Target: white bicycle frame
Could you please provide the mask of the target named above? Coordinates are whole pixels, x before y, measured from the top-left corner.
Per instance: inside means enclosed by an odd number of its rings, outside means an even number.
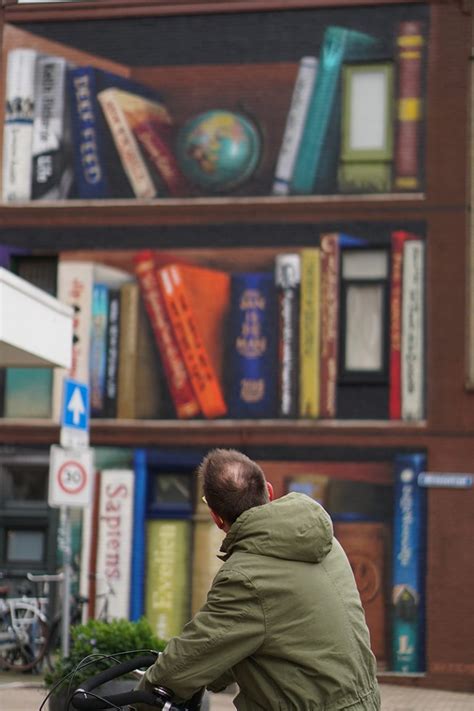
[[[17,648],[19,642],[22,644],[29,641],[28,634],[29,627],[39,618],[42,622],[47,623],[47,619],[38,604],[31,603],[23,598],[0,598],[0,620],[4,622],[10,627],[5,631],[0,631],[0,650],[7,650]],[[30,614],[26,616],[22,617],[17,616],[16,611],[20,609]]]

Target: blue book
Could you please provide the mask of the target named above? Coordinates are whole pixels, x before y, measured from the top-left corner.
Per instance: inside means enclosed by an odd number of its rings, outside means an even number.
[[[91,415],[95,417],[104,415],[106,386],[107,346],[108,302],[108,287],[104,284],[94,284],[92,299],[91,331],[90,350],[90,393]]]
[[[135,621],[144,615],[144,580],[146,564],[146,549],[145,520],[147,504],[147,454],[145,449],[135,449],[133,465],[135,474],[133,525],[130,601],[130,620]]]
[[[404,673],[424,671],[425,581],[426,500],[425,488],[418,486],[418,475],[426,469],[426,457],[423,453],[402,454],[395,457],[395,478],[393,548],[392,555],[393,562],[392,599],[393,605],[392,628],[392,671]]]
[[[81,199],[98,199],[114,197],[134,197],[103,115],[96,95],[104,89],[113,87],[137,94],[154,101],[161,101],[161,96],[151,88],[125,77],[89,66],[68,69],[67,84],[71,110],[72,135],[74,150],[74,160],[75,194]]]
[[[229,418],[274,418],[277,414],[277,382],[278,370],[277,347],[277,315],[274,273],[249,273],[232,274],[229,325],[229,381],[227,386],[228,394]]]
[[[120,329],[120,289],[109,289],[108,302],[107,334],[106,345],[106,365],[105,384],[104,407],[104,416],[108,418],[115,418],[117,414],[118,379],[119,359]]]
[[[327,144],[328,132],[335,118],[335,108],[337,104],[342,63],[349,60],[369,58],[379,45],[379,41],[370,35],[346,28],[335,26],[328,26],[324,33],[315,86],[311,98],[299,150],[295,164],[291,184],[291,194],[311,194],[319,191],[318,183],[320,180],[323,187],[329,181],[323,170],[323,161],[325,154],[332,147]],[[338,156],[333,155],[333,161],[337,166]],[[326,158],[325,170],[331,170]]]

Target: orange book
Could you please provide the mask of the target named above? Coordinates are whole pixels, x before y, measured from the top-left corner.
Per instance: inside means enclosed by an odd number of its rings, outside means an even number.
[[[230,297],[230,277],[229,273],[219,270],[188,264],[179,264],[175,262],[174,267],[179,270],[180,275],[192,304],[199,331],[221,385],[223,381],[223,373],[225,342],[225,329],[229,311]]]
[[[194,268],[175,264],[158,270],[158,278],[167,313],[196,397],[203,414],[207,418],[221,417],[227,413],[227,407],[224,399],[222,387],[211,356],[205,343],[200,326],[206,313],[204,305],[199,303],[198,298],[190,285],[188,290],[186,283],[186,270]],[[202,318],[198,320],[194,306],[201,308]],[[215,293],[211,291],[211,299],[218,299]],[[204,276],[210,283],[212,290],[212,278]]]
[[[167,317],[162,291],[159,286],[156,269],[156,265],[153,253],[147,249],[137,253],[134,258],[136,275],[140,285],[143,299],[161,357],[167,381],[174,404],[178,418],[190,418],[199,415],[199,405],[194,393],[193,387],[173,332],[170,321]]]

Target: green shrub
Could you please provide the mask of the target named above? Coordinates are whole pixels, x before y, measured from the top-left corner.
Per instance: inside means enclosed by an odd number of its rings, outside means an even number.
[[[71,627],[70,652],[68,657],[58,659],[53,671],[45,674],[45,683],[50,688],[76,670],[73,679],[73,687],[79,686],[82,681],[115,664],[114,660],[89,659],[85,662],[92,662],[85,666],[83,660],[90,655],[112,655],[131,650],[129,655],[122,654],[117,660],[121,661],[138,656],[142,652],[133,650],[147,650],[162,651],[166,643],[157,638],[154,634],[149,623],[144,617],[135,622],[124,620],[115,620],[108,622],[91,620],[85,624],[78,625]]]

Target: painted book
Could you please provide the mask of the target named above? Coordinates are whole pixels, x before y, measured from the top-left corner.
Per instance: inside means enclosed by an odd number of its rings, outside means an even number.
[[[300,307],[301,269],[299,253],[277,255],[275,259],[275,281],[277,297],[278,323],[278,413],[280,417],[295,418],[299,415],[299,339]]]
[[[65,58],[47,55],[39,57],[36,63],[35,96],[32,147],[32,199],[49,200],[65,199],[69,196],[73,180],[71,136],[66,97],[66,72],[67,66]]]
[[[422,86],[422,76],[426,41],[424,35],[423,23],[418,21],[404,21],[399,24],[396,40],[397,91],[396,98],[396,131],[394,165],[394,189],[400,191],[416,191],[422,188],[422,167],[421,154],[423,109]]]
[[[301,58],[293,91],[275,171],[274,181],[272,191],[274,195],[288,195],[290,191],[291,180],[296,159],[300,145],[309,105],[317,74],[318,61],[316,57],[306,56]]]
[[[93,475],[92,493],[92,505],[84,508],[83,513],[79,590],[81,595],[89,600],[83,609],[83,622],[95,617],[96,582],[97,570],[98,530],[98,523],[100,504],[100,474],[97,470]]]
[[[341,193],[360,193],[389,192],[391,188],[393,149],[393,67],[391,62],[374,62],[365,64],[345,64],[342,69],[342,108],[340,161],[338,171],[338,188]]]
[[[90,354],[91,332],[92,302],[94,283],[101,283],[106,285],[110,288],[115,288],[132,279],[132,275],[123,270],[87,261],[67,261],[67,258],[60,258],[58,269],[58,286],[57,295],[60,301],[69,305],[74,308],[72,363],[68,376],[82,383],[90,384]],[[58,421],[61,407],[63,383],[66,371],[62,369],[55,369],[53,383],[53,418]]]
[[[134,256],[135,268],[141,289],[142,297],[161,359],[166,382],[169,390],[176,414],[180,418],[187,418],[197,416],[200,411],[199,405],[194,393],[188,374],[166,312],[166,308],[158,281],[157,268],[161,265],[169,265],[169,258],[161,259],[160,253],[154,253],[148,250],[142,250]]]
[[[424,262],[425,246],[423,240],[407,240],[403,247],[402,319],[401,351],[402,415],[403,420],[422,420],[425,413],[425,306],[425,269]]]
[[[177,417],[181,419],[192,418],[198,416],[200,412],[200,407],[191,384],[186,367],[168,317],[158,278],[154,254],[148,250],[142,250],[135,255],[134,259],[136,275],[140,285],[142,297],[153,332],[160,356],[166,379]]]
[[[117,97],[117,89],[109,88],[98,93],[97,97],[116,147],[123,168],[128,179],[134,195],[138,198],[154,198],[157,194],[157,188],[149,169],[141,152],[136,138],[128,123],[123,107]]]
[[[171,116],[163,103],[150,100],[136,94],[116,89],[114,95],[124,112],[126,119],[144,154],[149,159],[149,163],[156,171],[165,195],[173,197],[181,197],[188,192],[187,182],[180,168],[173,150],[174,141],[173,124]]]
[[[303,418],[318,418],[320,413],[320,347],[321,325],[321,248],[308,248],[301,250],[301,296],[300,300],[299,331],[300,340],[299,349],[299,416]]]
[[[4,416],[12,418],[51,418],[52,412],[52,388],[53,370],[49,368],[16,368],[10,367],[5,370],[4,399]],[[42,255],[12,254],[10,260],[10,267],[12,271],[22,278],[53,296],[56,296],[57,260],[55,256]]]
[[[321,236],[320,244],[321,252],[321,357],[320,384],[320,417],[325,418],[335,418],[337,414],[337,392],[338,374],[340,305],[339,300],[340,270],[340,250],[345,246],[355,246],[364,244],[365,240],[340,233],[329,233]]]
[[[133,454],[133,465],[135,480],[133,510],[133,524],[130,593],[130,619],[135,621],[144,615],[145,588],[144,573],[146,566],[146,529],[147,479],[147,451],[138,447]]]
[[[418,485],[418,475],[426,470],[426,456],[421,453],[396,455],[394,463],[395,484],[392,559],[392,671],[406,673],[424,671],[425,603],[426,545],[426,490]]]
[[[291,192],[295,194],[309,194],[320,191],[319,183],[324,183],[327,179],[322,170],[325,150],[329,149],[327,139],[331,122],[333,120],[338,97],[341,68],[344,61],[368,58],[379,43],[373,36],[350,29],[336,26],[330,26],[325,29],[319,60],[317,76],[311,98],[291,184]],[[338,155],[330,156],[331,162],[337,165]]]
[[[335,519],[334,524],[334,534],[344,549],[353,570],[370,634],[371,649],[376,657],[379,667],[383,668],[387,667],[387,623],[386,614],[387,602],[386,598],[387,582],[387,548],[389,540],[388,525],[382,522],[374,521],[347,521]]]
[[[35,88],[35,70],[38,53],[32,49],[18,48],[8,52],[7,62],[5,96],[5,116],[3,142],[3,176],[2,189],[4,202],[26,201],[31,199],[32,177],[32,152]]]
[[[118,88],[157,99],[157,94],[153,90],[128,78],[90,66],[80,66],[68,70],[67,82],[71,111],[72,133],[74,149],[74,172],[77,197],[87,199],[98,199],[110,197],[133,197],[133,193],[97,99],[97,94],[108,88]]]
[[[228,385],[227,383],[229,416],[235,418],[275,418],[278,411],[277,382],[278,384],[277,317],[275,280],[273,272],[247,272],[232,274],[229,325]]]
[[[107,357],[107,339],[108,317],[108,287],[101,283],[95,283],[93,289],[91,311],[90,360],[89,368],[90,372],[89,384],[90,388],[90,404],[92,417],[99,417],[104,414],[105,402],[105,388]]]
[[[159,355],[141,297],[139,283],[132,282],[122,285],[120,296],[120,326],[118,380],[117,417],[121,419],[155,419],[160,416],[163,396]]]
[[[402,311],[402,286],[403,264],[403,244],[410,239],[416,239],[415,235],[405,231],[394,231],[391,236],[391,265],[390,288],[390,335],[389,414],[390,419],[400,420],[402,416],[401,399],[402,395],[401,370]]]
[[[191,612],[195,615],[205,602],[214,578],[222,564],[218,556],[224,536],[223,532],[210,519],[207,511],[202,518],[195,518],[193,525],[193,546],[192,569],[192,587]]]
[[[203,340],[195,313],[193,300],[187,292],[184,276],[179,265],[171,265],[158,270],[158,278],[167,314],[190,379],[192,387],[202,413],[207,418],[215,418],[224,416],[227,411],[223,391],[209,353]]]
[[[105,379],[104,410],[103,415],[107,418],[115,418],[117,414],[118,381],[119,361],[120,327],[120,312],[121,306],[120,293],[120,289],[108,289],[108,309],[107,322],[106,345],[106,366]]]
[[[100,499],[98,515],[98,524],[97,575],[95,604],[96,616],[107,614],[107,619],[129,619],[130,593],[134,490],[134,474],[133,470],[105,469],[100,472]],[[106,602],[107,610],[103,609]]]
[[[190,615],[190,578],[189,574],[191,535],[191,522],[187,520],[162,519],[164,520],[149,520],[146,524],[147,546],[145,607],[145,614],[158,638],[168,640],[181,632]]]

